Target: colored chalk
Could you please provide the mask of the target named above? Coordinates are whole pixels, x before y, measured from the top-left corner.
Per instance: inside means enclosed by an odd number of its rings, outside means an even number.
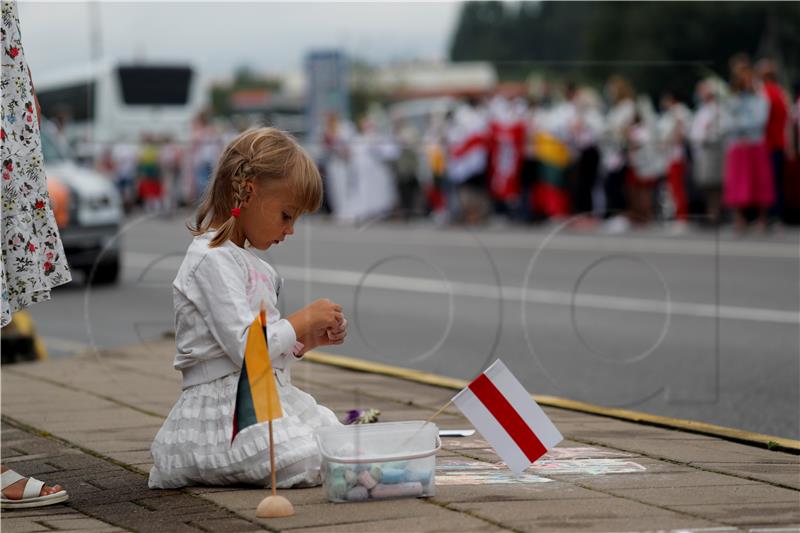
[[[359,485],[354,487],[347,492],[346,499],[350,501],[361,501],[369,499],[369,492],[367,488]]]
[[[355,471],[349,469],[344,472],[344,478],[347,483],[348,487],[352,487],[355,486],[358,480],[358,477]]]
[[[370,467],[369,472],[373,479],[374,479],[378,482],[380,482],[382,477],[382,470],[380,466],[376,464],[374,464]]]
[[[421,496],[423,492],[422,484],[418,482],[406,482],[403,483],[388,485],[382,483],[375,486],[370,492],[370,496],[376,499],[393,498],[411,496]]]
[[[377,481],[370,475],[370,472],[365,470],[361,472],[358,476],[358,480],[361,485],[368,489],[372,489],[377,485]]]
[[[336,500],[341,500],[346,496],[348,489],[346,481],[342,478],[337,477],[332,479],[328,485],[329,489],[329,498]]]
[[[405,479],[405,470],[401,469],[391,468],[387,468],[385,467],[380,470],[382,471],[380,481],[384,484],[395,484],[403,482]]]
[[[405,470],[405,480],[411,482],[418,481],[424,485],[428,485],[430,481],[431,475],[431,470]]]

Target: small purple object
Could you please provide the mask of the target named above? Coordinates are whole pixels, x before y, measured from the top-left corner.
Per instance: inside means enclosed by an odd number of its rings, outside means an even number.
[[[347,412],[344,423],[345,425],[360,424],[376,423],[377,422],[381,411],[377,409],[354,409]]]
[[[349,425],[351,424],[360,417],[363,411],[359,409],[355,409],[348,411],[346,418],[344,422],[345,425]]]

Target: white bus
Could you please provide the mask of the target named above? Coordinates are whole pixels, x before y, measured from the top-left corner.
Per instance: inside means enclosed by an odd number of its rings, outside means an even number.
[[[169,137],[178,142],[188,140],[192,120],[207,103],[207,90],[196,69],[186,63],[98,63],[61,72],[56,75],[34,80],[43,115],[56,122],[65,121],[65,138],[84,156],[97,156],[102,147],[121,142],[137,144],[145,134]]]

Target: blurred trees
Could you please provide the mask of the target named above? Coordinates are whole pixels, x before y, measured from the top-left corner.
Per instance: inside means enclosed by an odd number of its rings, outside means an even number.
[[[450,54],[453,61],[486,60],[495,64],[501,79],[524,79],[532,72],[600,84],[610,73],[620,73],[630,78],[637,89],[655,95],[666,87],[688,97],[697,79],[713,72],[727,78],[727,61],[736,52],[746,52],[754,58],[769,57],[778,60],[784,69],[784,81],[794,86],[800,81],[800,2],[551,2],[492,2],[464,2],[451,44]]]

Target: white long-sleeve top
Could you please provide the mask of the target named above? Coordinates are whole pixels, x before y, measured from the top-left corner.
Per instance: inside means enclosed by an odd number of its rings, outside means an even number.
[[[282,319],[276,305],[281,281],[274,269],[267,263],[248,250],[240,248],[230,241],[216,248],[208,247],[213,231],[193,238],[173,284],[177,352],[174,361],[174,368],[183,373],[183,388],[212,381],[241,370],[247,333],[254,319],[258,316],[262,300],[266,304],[268,344],[272,366],[282,374],[296,358],[295,354],[296,334],[291,324],[286,319]]]

